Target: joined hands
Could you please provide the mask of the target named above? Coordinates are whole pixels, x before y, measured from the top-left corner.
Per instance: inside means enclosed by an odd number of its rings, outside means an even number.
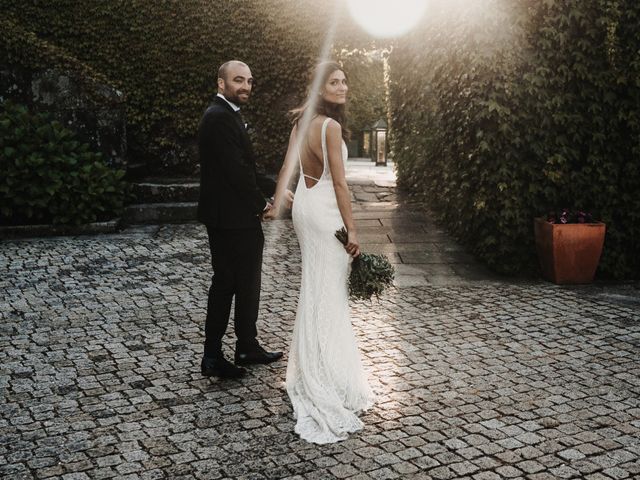
[[[264,212],[262,215],[263,220],[272,220],[278,217],[279,213],[278,209],[273,204],[268,202]],[[290,189],[285,190],[283,205],[288,209],[291,209],[293,204],[294,198],[294,194]]]

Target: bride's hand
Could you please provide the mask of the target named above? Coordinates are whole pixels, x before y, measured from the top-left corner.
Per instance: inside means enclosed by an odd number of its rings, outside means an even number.
[[[360,253],[360,248],[356,233],[353,231],[348,231],[347,242],[345,246],[345,250],[353,257],[357,257]]]
[[[285,192],[285,197],[284,204],[287,209],[291,209],[294,201],[294,194],[291,190],[287,189]]]

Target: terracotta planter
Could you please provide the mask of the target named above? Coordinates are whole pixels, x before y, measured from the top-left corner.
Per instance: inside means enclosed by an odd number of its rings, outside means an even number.
[[[536,218],[534,222],[536,245],[542,271],[545,278],[557,284],[580,284],[589,283],[593,281],[603,248],[606,225],[600,222],[584,224],[550,224],[543,218]]]

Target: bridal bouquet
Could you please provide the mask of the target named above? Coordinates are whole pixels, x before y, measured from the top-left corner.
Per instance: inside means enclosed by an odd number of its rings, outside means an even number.
[[[384,255],[362,253],[353,260],[351,273],[349,279],[349,292],[351,298],[356,299],[370,300],[373,295],[377,297],[383,292],[385,288],[391,285],[394,277],[394,269],[388,260]],[[343,245],[347,245],[347,232],[344,227],[335,232],[335,236]]]

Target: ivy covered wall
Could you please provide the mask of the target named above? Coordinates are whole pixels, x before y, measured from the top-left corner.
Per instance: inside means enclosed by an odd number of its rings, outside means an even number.
[[[640,25],[640,4],[634,0],[480,0],[473,2],[434,0],[422,26],[396,43],[390,57],[391,86],[392,147],[398,164],[400,185],[425,198],[443,225],[496,270],[513,273],[536,268],[532,219],[556,208],[567,207],[589,211],[608,225],[600,276],[637,279],[640,272],[640,169]]]
[[[236,58],[246,61],[251,68],[257,83],[251,103],[247,108],[248,121],[254,125],[256,150],[263,167],[274,170],[282,161],[290,126],[284,114],[303,99],[309,72],[315,63],[330,20],[341,1],[317,2],[309,0],[228,0],[221,2],[206,0],[147,0],[80,2],[74,0],[26,1],[0,0],[0,8],[7,19],[19,26],[26,35],[86,67],[88,75],[95,74],[125,93],[127,101],[127,128],[130,163],[148,163],[150,174],[165,171],[191,173],[196,162],[195,135],[199,118],[216,91],[215,80],[217,67],[226,60]],[[32,64],[19,42],[0,42],[3,56],[9,63]],[[361,45],[362,41],[347,18],[342,16],[346,23],[340,26],[335,44]]]
[[[0,59],[11,59],[11,64],[7,61],[0,62],[0,103],[9,100],[27,107],[31,110],[48,112],[56,120],[75,131],[81,141],[89,143],[93,149],[102,153],[111,167],[124,167],[126,163],[126,118],[124,95],[111,85],[105,77],[60,49],[41,40],[33,33],[25,30],[10,18],[1,18]]]

